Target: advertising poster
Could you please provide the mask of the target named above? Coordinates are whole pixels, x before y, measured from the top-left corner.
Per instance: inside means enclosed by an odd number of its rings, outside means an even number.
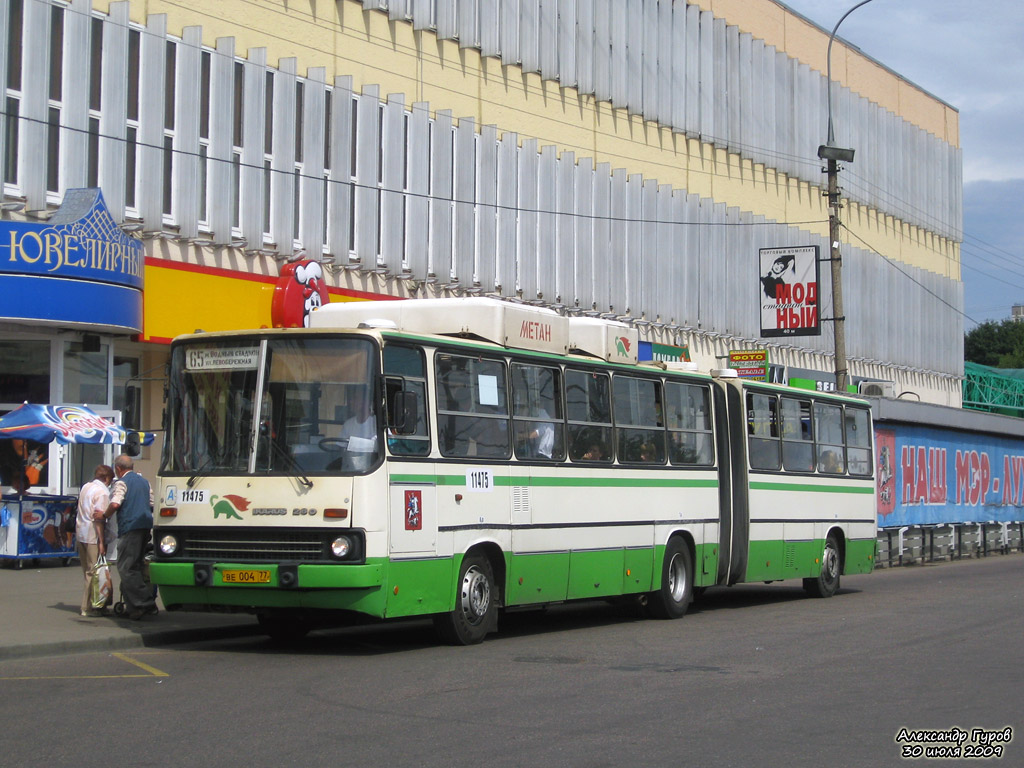
[[[819,246],[801,246],[788,248],[765,248],[759,250],[758,294],[760,303],[761,337],[821,335],[818,302],[819,270]]]
[[[76,500],[72,497],[39,498],[26,496],[16,499],[9,496],[0,501],[0,557],[22,557],[73,556],[75,552],[74,531],[74,520],[76,512]]]
[[[690,362],[690,355],[688,346],[677,346],[660,344],[644,341],[639,341],[638,359],[642,361],[683,362]]]
[[[1020,520],[1024,511],[1024,441],[991,435],[960,432],[927,427],[900,425],[897,429],[875,428],[878,496],[878,526],[885,527],[984,522],[1004,522]]]
[[[739,378],[757,381],[767,381],[769,365],[767,350],[730,350],[728,368],[736,370]]]

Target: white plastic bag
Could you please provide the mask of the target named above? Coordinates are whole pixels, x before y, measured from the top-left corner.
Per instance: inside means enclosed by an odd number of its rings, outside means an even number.
[[[90,605],[93,610],[102,610],[111,602],[112,594],[112,579],[109,565],[104,555],[100,555],[97,561],[91,570],[90,597]]]

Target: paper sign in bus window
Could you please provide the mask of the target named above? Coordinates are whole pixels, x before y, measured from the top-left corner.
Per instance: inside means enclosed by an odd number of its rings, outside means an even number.
[[[480,405],[499,406],[497,377],[492,375],[479,375],[477,382],[479,397]]]

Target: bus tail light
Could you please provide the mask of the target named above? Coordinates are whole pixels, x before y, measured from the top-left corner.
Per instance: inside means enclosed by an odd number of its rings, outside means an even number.
[[[331,519],[347,519],[348,515],[348,510],[345,508],[325,508],[323,514],[324,518]]]
[[[173,507],[164,507],[160,509],[159,517],[164,518],[172,518],[177,516],[177,509]]]

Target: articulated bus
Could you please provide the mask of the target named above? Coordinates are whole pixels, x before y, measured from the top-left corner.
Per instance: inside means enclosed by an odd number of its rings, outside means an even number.
[[[166,434],[150,573],[168,609],[250,611],[272,637],[294,637],[354,615],[379,618],[431,616],[442,638],[454,644],[475,644],[496,629],[500,610],[583,599],[635,597],[655,617],[681,618],[695,594],[707,587],[796,578],[815,597],[833,596],[843,574],[871,572],[877,543],[871,414],[862,400],[741,380],[722,370],[703,375],[683,364],[637,362],[638,331],[622,323],[561,315],[552,310],[485,297],[331,304],[310,313],[310,327],[187,335],[171,346]]]

